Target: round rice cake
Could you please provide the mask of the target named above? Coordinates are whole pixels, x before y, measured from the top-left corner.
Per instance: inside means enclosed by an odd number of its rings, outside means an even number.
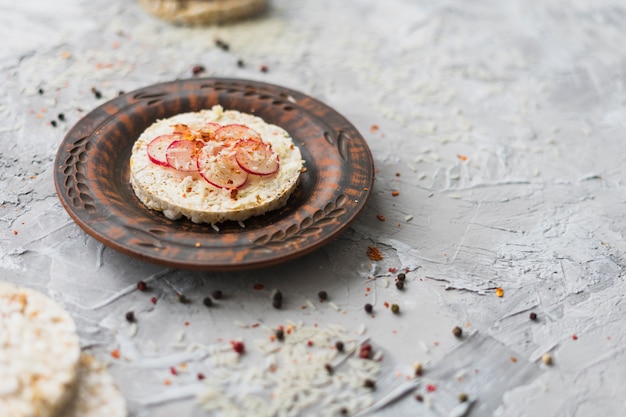
[[[268,4],[268,0],[140,0],[141,6],[149,12],[158,17],[170,23],[188,25],[197,25],[220,24],[232,22],[245,19],[259,14],[265,10]]]
[[[53,417],[60,415],[61,411],[74,396],[80,357],[80,346],[75,324],[72,318],[62,307],[46,296],[33,290],[5,283],[0,283],[0,415],[15,417]]]
[[[220,105],[197,112],[183,113],[155,122],[142,133],[133,146],[130,161],[130,182],[137,197],[149,209],[160,211],[168,218],[174,220],[185,216],[195,223],[216,224],[227,220],[242,221],[285,206],[290,196],[297,187],[304,162],[300,151],[288,133],[280,127],[266,122],[259,117],[234,110],[224,110]],[[262,139],[263,149],[273,155],[268,160],[277,165],[271,174],[256,175],[250,172],[242,183],[239,176],[233,186],[220,185],[202,169],[198,172],[174,169],[169,162],[156,163],[148,150],[155,139],[174,135],[185,136],[193,132],[194,137],[205,131],[208,125],[215,129],[230,127],[234,129],[250,129]],[[227,148],[218,140],[208,140],[200,143],[201,149],[197,161],[189,164],[198,167],[201,160],[214,158],[216,147]],[[248,140],[234,138],[238,146]],[[163,147],[169,150],[171,145],[166,143]],[[215,136],[220,137],[219,129]],[[235,175],[242,174],[240,169]],[[207,164],[210,171],[212,164]]]
[[[80,360],[80,367],[78,381],[78,387],[75,399],[63,415],[69,417],[127,417],[127,407],[125,399],[116,384],[112,376],[103,364],[87,353],[82,353]]]

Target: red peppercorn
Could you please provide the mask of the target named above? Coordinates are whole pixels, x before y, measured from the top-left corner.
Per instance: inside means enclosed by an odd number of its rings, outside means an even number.
[[[157,298],[156,297],[152,297],[151,299],[151,303],[154,304],[158,303],[157,302]]]
[[[203,380],[205,379],[205,375],[202,373],[198,373],[197,376],[198,380]]]
[[[201,65],[196,65],[192,67],[192,74],[194,75],[198,75],[204,72],[205,72],[205,67]]]
[[[243,354],[245,351],[245,346],[243,342],[239,341],[232,341],[230,342],[232,346],[234,351],[240,354]]]

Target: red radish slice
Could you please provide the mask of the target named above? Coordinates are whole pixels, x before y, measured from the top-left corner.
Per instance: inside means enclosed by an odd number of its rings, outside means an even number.
[[[203,142],[195,140],[175,140],[168,146],[166,153],[166,158],[169,166],[177,170],[185,172],[193,172],[198,171],[197,158],[198,153],[203,146]]]
[[[234,145],[236,143],[241,140],[253,140],[257,141],[262,142],[262,138],[257,132],[250,128],[246,126],[237,124],[231,124],[222,127],[215,132],[216,139],[230,145]]]
[[[242,169],[236,161],[235,157],[229,152],[222,152],[215,156],[203,151],[198,155],[197,165],[201,175],[207,182],[219,188],[234,189],[241,187],[246,183],[248,177],[248,173]]]
[[[235,152],[236,160],[243,170],[249,173],[263,176],[275,173],[279,167],[279,161],[278,154],[276,154],[268,143],[260,142],[253,140],[245,140],[237,143],[235,147]]]
[[[158,136],[149,143],[147,147],[147,151],[149,159],[154,163],[163,166],[169,166],[166,155],[167,150],[170,144],[175,141],[179,139],[178,135],[167,134]]]

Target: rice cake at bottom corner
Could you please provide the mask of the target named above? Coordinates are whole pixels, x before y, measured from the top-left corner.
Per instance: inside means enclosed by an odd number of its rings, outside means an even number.
[[[206,223],[215,224],[225,221],[243,221],[253,216],[258,216],[285,206],[289,198],[298,185],[304,162],[300,151],[288,133],[280,127],[266,122],[259,117],[234,110],[224,110],[220,105],[213,108],[196,112],[182,113],[169,118],[156,121],[142,133],[133,146],[130,162],[130,181],[135,194],[144,205],[150,209],[163,212],[166,217],[173,220],[186,217],[195,223]],[[200,129],[208,122],[224,125],[233,124],[246,126],[259,133],[263,140],[271,145],[272,150],[278,154],[279,166],[277,173],[267,176],[249,175],[247,182],[237,190],[236,198],[232,197],[231,190],[215,187],[205,180],[197,173],[182,172],[153,163],[148,156],[147,148],[150,141],[161,135],[172,134],[174,124],[184,124],[193,129]]]
[[[0,415],[15,417],[54,417],[62,415],[61,411],[74,398],[80,357],[80,346],[75,323],[68,312],[50,298],[36,291],[5,283],[0,284]]]
[[[80,361],[80,367],[76,397],[64,414],[65,417],[126,417],[128,413],[125,398],[121,393],[108,369],[103,364],[87,353],[82,353]]]

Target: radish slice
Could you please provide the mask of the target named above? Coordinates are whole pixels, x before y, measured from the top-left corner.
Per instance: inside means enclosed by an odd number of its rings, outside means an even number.
[[[236,160],[243,170],[249,173],[263,176],[275,173],[279,167],[279,161],[278,154],[276,154],[268,143],[260,142],[253,140],[245,140],[237,143],[235,147],[235,154]]]
[[[203,146],[203,142],[195,140],[175,140],[168,146],[166,153],[166,158],[169,165],[177,170],[185,172],[193,172],[198,171],[197,158],[198,153]]]
[[[247,126],[235,124],[232,124],[221,127],[215,133],[216,139],[229,145],[233,145],[242,140],[254,140],[259,142],[263,142],[261,136],[255,131]]]
[[[198,156],[197,165],[201,175],[207,182],[219,188],[234,189],[241,187],[246,183],[249,174],[241,168],[237,162],[232,152],[224,151],[215,156],[203,151]]]
[[[147,149],[148,156],[151,161],[156,164],[163,166],[169,166],[166,155],[167,150],[170,144],[175,141],[179,139],[178,135],[167,134],[169,135],[160,135],[155,138],[148,144]]]

